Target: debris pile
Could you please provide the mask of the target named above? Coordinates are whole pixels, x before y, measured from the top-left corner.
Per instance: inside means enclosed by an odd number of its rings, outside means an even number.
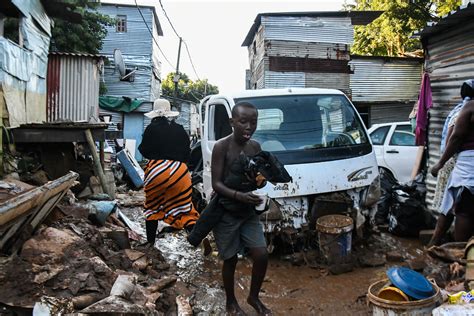
[[[120,219],[125,216],[118,210],[116,201],[95,201],[89,200],[78,203],[70,193],[69,203],[65,198],[57,205],[31,238],[24,242],[20,250],[8,256],[0,257],[0,302],[4,309],[11,311],[19,310],[58,311],[65,313],[76,311],[87,314],[102,313],[129,313],[140,315],[153,315],[176,310],[176,301],[180,302],[182,308],[186,309],[185,298],[178,299],[173,286],[177,281],[176,275],[159,250],[144,243],[140,236],[132,230]]]

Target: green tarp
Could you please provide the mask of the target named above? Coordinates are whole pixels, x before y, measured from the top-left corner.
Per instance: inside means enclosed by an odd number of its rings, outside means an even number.
[[[106,110],[120,112],[131,112],[138,108],[142,103],[147,101],[128,98],[126,97],[101,96],[100,96],[99,99],[99,107]]]

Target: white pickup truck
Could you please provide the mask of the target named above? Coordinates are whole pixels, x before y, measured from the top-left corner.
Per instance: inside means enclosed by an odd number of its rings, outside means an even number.
[[[234,95],[211,95],[202,100],[200,106],[200,113],[202,137],[201,144],[194,149],[193,157],[202,157],[202,163],[193,163],[195,186],[203,200],[209,200],[212,192],[211,177],[211,156],[213,147],[217,140],[230,134],[232,130],[229,124],[232,107],[240,101],[251,102],[258,110],[258,125],[253,137],[260,144],[263,150],[270,151],[283,163],[294,180],[290,183],[273,185],[269,183],[261,190],[265,191],[272,200],[270,210],[261,216],[268,236],[275,236],[283,232],[297,235],[306,228],[312,229],[318,217],[330,214],[345,214],[353,218],[357,228],[361,228],[365,220],[375,211],[376,203],[380,195],[380,187],[376,159],[371,141],[357,111],[345,95],[338,90],[309,88],[279,89],[247,90]]]

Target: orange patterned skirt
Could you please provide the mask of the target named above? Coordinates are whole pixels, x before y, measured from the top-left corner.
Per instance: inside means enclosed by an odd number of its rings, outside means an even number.
[[[192,201],[192,189],[191,176],[185,163],[171,160],[150,160],[145,169],[145,174],[144,187],[145,193],[144,214],[147,220],[161,220],[175,228],[182,229],[190,225],[194,225],[199,217],[199,214],[194,207]]]

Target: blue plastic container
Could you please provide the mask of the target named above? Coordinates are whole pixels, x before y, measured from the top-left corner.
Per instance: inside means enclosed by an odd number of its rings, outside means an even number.
[[[421,274],[411,269],[403,267],[393,267],[388,269],[386,273],[391,283],[401,290],[406,294],[414,298],[419,300],[429,298],[435,294],[435,290],[432,284]]]
[[[144,173],[140,166],[139,166],[137,161],[130,155],[128,151],[125,149],[117,153],[117,157],[121,164],[124,168],[127,174],[136,188],[140,188],[145,184],[143,179]]]

